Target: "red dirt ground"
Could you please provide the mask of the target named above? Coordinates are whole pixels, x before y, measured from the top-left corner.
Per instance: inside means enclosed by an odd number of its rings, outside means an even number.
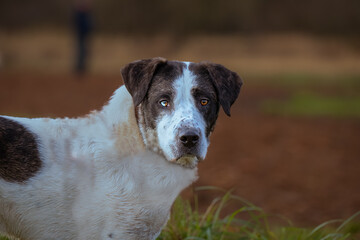
[[[212,141],[207,158],[199,167],[199,179],[195,186],[211,185],[227,189],[234,189],[235,193],[261,207],[268,213],[281,215],[300,225],[314,225],[331,219],[346,218],[360,210],[360,147],[359,143],[360,131],[360,123],[358,119],[301,118],[273,116],[261,113],[258,109],[258,103],[263,99],[284,94],[281,89],[249,83],[242,91],[239,101],[233,106],[231,119],[221,113]],[[49,116],[54,117],[73,117],[85,114],[91,110],[100,108],[121,83],[120,77],[106,76],[93,76],[83,77],[30,74],[4,74],[0,75],[0,114],[33,117]],[[209,203],[214,195],[210,190],[198,193],[201,204]]]

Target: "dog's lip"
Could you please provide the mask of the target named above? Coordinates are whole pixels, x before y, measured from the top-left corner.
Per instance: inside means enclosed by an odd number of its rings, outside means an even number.
[[[172,160],[174,162],[175,162],[182,158],[195,158],[199,161],[200,161],[204,160],[199,156],[194,154],[187,153],[189,154],[185,154],[178,157]]]
[[[174,162],[172,163],[178,164],[186,168],[191,168],[191,169],[196,167],[199,162],[203,160],[202,158],[196,155],[192,154],[185,154],[181,156],[170,160],[170,162]]]
[[[190,158],[194,157],[197,158],[199,157],[193,154],[187,153],[189,154],[185,154],[181,156],[176,159],[177,160],[181,158],[188,157],[192,157]]]

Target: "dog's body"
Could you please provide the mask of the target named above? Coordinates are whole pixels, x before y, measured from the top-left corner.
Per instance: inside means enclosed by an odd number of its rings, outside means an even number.
[[[213,130],[220,104],[228,115],[230,107],[239,93],[241,82],[236,74],[219,65],[204,63],[198,64],[169,61],[158,58],[131,63],[122,70],[125,85],[119,88],[105,107],[100,111],[79,119],[50,119],[44,118],[32,119],[0,116],[0,231],[25,239],[155,239],[167,221],[172,203],[180,192],[197,178],[197,162],[205,158],[210,134]],[[219,80],[214,79],[217,73]]]

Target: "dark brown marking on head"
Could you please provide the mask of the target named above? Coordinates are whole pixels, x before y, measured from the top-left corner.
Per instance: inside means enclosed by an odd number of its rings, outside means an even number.
[[[143,100],[145,98],[146,94],[157,68],[167,62],[167,60],[163,58],[153,58],[151,59],[146,59],[133,62],[125,66],[121,71],[122,77],[126,87],[129,92],[133,98],[134,104],[136,106],[140,104]]]
[[[41,169],[42,163],[40,159],[35,136],[22,125],[14,121],[1,117],[0,118],[0,177],[9,182],[24,183],[36,174]]]
[[[167,100],[171,102],[175,95],[175,91],[173,88],[173,83],[177,78],[183,74],[183,70],[186,66],[183,62],[169,61],[165,64],[159,66],[153,76],[151,83],[148,88],[146,96],[143,100],[141,106],[145,124],[148,128],[155,129],[155,124],[160,114],[160,111],[164,111],[164,110],[159,103],[160,100]],[[170,103],[170,107],[166,110],[172,110],[172,106]]]
[[[206,68],[202,64],[196,63],[192,63],[189,65],[189,69],[195,76],[196,88],[192,90],[192,94],[197,104],[196,105],[200,113],[202,114],[207,126],[206,127],[206,136],[208,137],[209,135],[214,129],[215,124],[218,116],[219,108],[219,103],[217,91],[209,74]],[[204,99],[210,100],[206,106],[202,106],[200,102]]]
[[[230,109],[232,105],[235,101],[239,95],[240,89],[243,83],[240,77],[234,72],[233,72],[221,65],[207,62],[202,62],[198,64],[190,63],[189,69],[199,76],[204,76],[208,75],[217,91],[219,102],[223,109],[226,114],[230,117]]]

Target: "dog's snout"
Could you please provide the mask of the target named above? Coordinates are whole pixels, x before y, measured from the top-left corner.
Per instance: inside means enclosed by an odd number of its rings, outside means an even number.
[[[194,147],[198,142],[200,137],[199,138],[199,134],[194,130],[189,130],[181,134],[179,138],[181,142],[185,147],[190,148]]]

